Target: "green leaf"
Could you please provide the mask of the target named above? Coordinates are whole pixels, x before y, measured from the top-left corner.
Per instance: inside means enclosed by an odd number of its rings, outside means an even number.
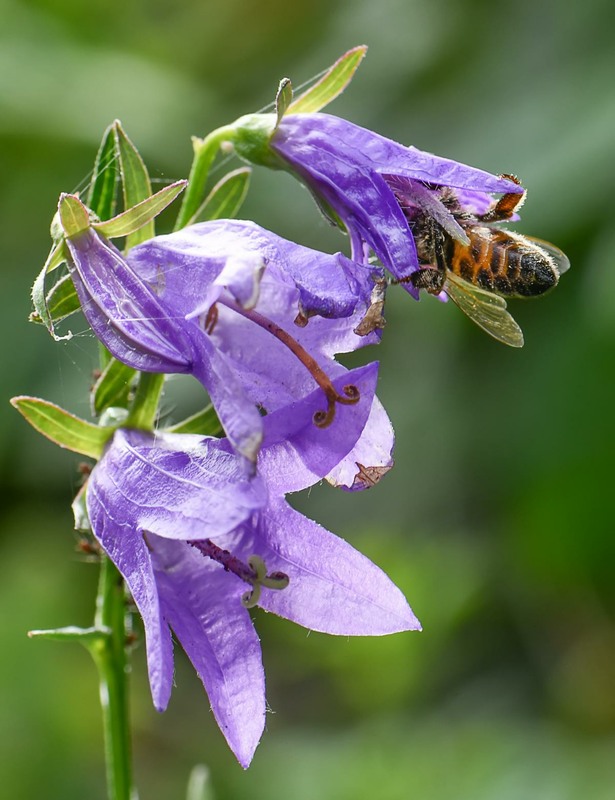
[[[103,371],[91,390],[90,396],[93,413],[98,416],[106,409],[112,407],[119,407],[128,408],[128,404],[131,387],[136,375],[137,371],[114,358],[110,358]]]
[[[283,78],[279,84],[275,102],[276,118],[277,116],[276,127],[278,127],[284,115],[287,111],[292,102],[293,94],[292,84],[289,78]]]
[[[221,436],[224,431],[219,421],[213,406],[211,404],[204,409],[176,424],[163,430],[169,433],[182,433],[199,434],[205,436]]]
[[[287,113],[311,113],[319,111],[342,93],[351,81],[367,50],[367,46],[359,46],[350,50],[338,59],[314,85],[291,103],[287,109]]]
[[[118,158],[125,209],[131,209],[145,200],[152,194],[150,178],[144,162],[135,146],[125,133],[120,123],[117,119],[113,124],[116,154]],[[140,243],[154,237],[155,233],[153,221],[153,216],[143,224],[129,233],[126,243],[126,250]]]
[[[155,194],[150,196],[146,199],[109,220],[92,223],[92,227],[109,238],[127,236],[127,241],[137,242],[132,239],[132,234],[145,230],[153,229],[153,219],[165,209],[184,189],[187,184],[187,180],[181,180],[167,186]],[[151,236],[138,240],[143,241]]]
[[[39,398],[24,396],[19,396],[11,399],[11,403],[25,418],[34,428],[59,446],[95,459],[100,458],[107,442],[114,432],[114,427],[101,427],[88,422],[73,415],[56,405]]]
[[[195,220],[203,220],[228,219],[236,216],[244,201],[248,190],[252,171],[250,167],[242,167],[227,174],[214,186],[195,216]]]
[[[67,626],[62,628],[42,630],[32,630],[27,633],[29,638],[41,638],[56,641],[76,641],[87,647],[98,644],[111,636],[112,632],[110,628],[100,627],[81,628],[74,626]]]
[[[120,177],[115,143],[115,122],[105,130],[95,161],[92,178],[86,200],[86,204],[96,215],[100,220],[106,220],[114,216],[116,208],[116,195],[117,185]]]

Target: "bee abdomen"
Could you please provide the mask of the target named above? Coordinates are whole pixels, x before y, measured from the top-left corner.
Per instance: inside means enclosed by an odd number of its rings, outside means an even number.
[[[467,247],[462,246],[457,242],[453,242],[449,256],[449,268],[463,279],[487,291],[505,296],[529,297],[541,295],[557,284],[559,275],[553,261],[548,253],[528,239],[512,232],[481,226],[467,229],[471,244]]]
[[[509,277],[511,286],[510,294],[525,297],[538,296],[550,290],[557,284],[559,275],[552,260],[549,255],[537,246],[525,239],[518,241],[514,240],[516,245],[508,249],[508,268],[507,273]]]

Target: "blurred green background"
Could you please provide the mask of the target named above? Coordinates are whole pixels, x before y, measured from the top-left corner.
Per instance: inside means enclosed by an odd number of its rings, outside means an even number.
[[[154,177],[164,181],[188,174],[191,134],[200,134],[270,102],[280,77],[288,75],[299,85],[357,43],[371,48],[351,88],[331,110],[398,140],[496,172],[516,172],[530,191],[519,230],[553,241],[569,254],[573,267],[550,297],[511,308],[527,336],[523,351],[509,350],[483,334],[454,308],[390,291],[379,393],[397,428],[396,469],[373,491],[351,496],[321,486],[296,499],[297,506],[374,558],[402,588],[423,624],[425,632],[371,640],[330,639],[257,612],[268,678],[269,727],[247,774],[235,763],[213,721],[200,685],[182,654],[177,655],[176,687],[168,713],[159,717],[151,706],[141,648],[135,656],[133,696],[137,780],[143,800],[182,798],[191,766],[207,763],[216,800],[351,800],[518,800],[597,800],[615,797],[615,526],[612,519],[615,322],[615,230],[613,226],[615,91],[611,1],[489,3],[482,0],[343,0],[339,2],[106,0],[0,0],[0,226],[3,250],[2,293],[3,395],[38,394],[85,414],[94,350],[84,322],[73,322],[74,339],[55,345],[43,329],[27,324],[30,286],[49,249],[48,227],[60,191],[71,191],[87,179],[102,131],[117,116],[141,150]],[[78,481],[75,456],[54,447],[30,430],[4,400],[1,413],[2,461],[0,724],[0,794],[6,798],[102,799],[105,795],[96,676],[87,654],[77,647],[27,640],[27,629],[90,623],[97,571],[76,554],[69,503]],[[256,171],[245,215],[305,244],[336,250],[346,244],[322,222],[309,197],[289,176]],[[200,387],[184,382],[171,387],[168,402],[198,406]]]

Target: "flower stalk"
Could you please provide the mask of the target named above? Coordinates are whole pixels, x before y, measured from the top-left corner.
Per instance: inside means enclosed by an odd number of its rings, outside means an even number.
[[[115,566],[105,556],[102,561],[96,605],[95,629],[108,631],[105,636],[98,637],[88,648],[99,670],[99,689],[103,721],[108,800],[133,800],[137,797],[132,788],[132,769],[128,693],[129,667],[127,645],[127,616],[124,582]]]
[[[232,138],[235,132],[234,125],[220,127],[203,138],[193,137],[194,157],[189,176],[187,189],[184,194],[181,207],[176,220],[175,231],[183,228],[192,222],[200,206],[210,169],[217,153],[224,142]]]
[[[130,412],[125,424],[128,427],[144,430],[152,430],[156,421],[158,406],[164,383],[164,374],[140,372],[135,395]]]

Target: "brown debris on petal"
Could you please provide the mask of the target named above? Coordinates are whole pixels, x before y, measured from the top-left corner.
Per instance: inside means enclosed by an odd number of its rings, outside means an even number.
[[[309,316],[301,309],[300,309],[294,320],[294,324],[299,327],[302,328],[306,327],[309,321]]]
[[[370,488],[376,485],[386,473],[390,470],[393,465],[375,467],[365,466],[355,461],[358,471],[353,479],[352,490]]]
[[[374,331],[382,329],[386,326],[386,321],[383,315],[386,294],[387,282],[383,277],[376,281],[371,293],[370,301],[370,305],[364,317],[354,330],[354,333],[360,336],[365,336]]]

